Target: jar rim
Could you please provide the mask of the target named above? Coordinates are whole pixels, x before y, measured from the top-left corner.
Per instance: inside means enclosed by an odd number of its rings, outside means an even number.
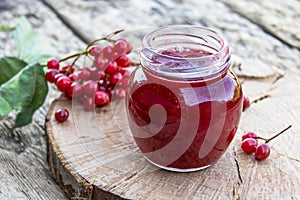
[[[143,44],[143,48],[148,50],[155,55],[162,57],[180,61],[196,61],[208,59],[211,59],[220,55],[223,55],[228,49],[228,42],[225,36],[225,35],[218,31],[214,30],[210,28],[197,25],[193,25],[177,24],[178,25],[173,25],[163,26],[151,31],[145,35],[142,42]],[[155,51],[151,45],[149,43],[149,39],[154,41],[154,35],[158,32],[164,30],[168,30],[180,33],[181,35],[184,34],[191,37],[198,37],[187,32],[179,31],[182,30],[189,30],[187,29],[192,29],[197,30],[195,29],[206,31],[209,33],[212,33],[219,37],[219,39],[209,36],[211,37],[219,42],[220,46],[221,45],[219,49],[214,49],[217,51],[216,52],[209,55],[202,55],[198,57],[179,57],[168,55]],[[162,33],[161,35],[157,35],[156,37],[162,37]],[[201,39],[205,41],[203,38]]]
[[[143,47],[140,53],[140,57],[141,65],[146,69],[148,69],[154,73],[160,75],[180,79],[196,80],[201,77],[206,79],[220,75],[221,75],[230,67],[230,52],[227,40],[223,34],[209,28],[203,27],[196,25],[172,25],[168,26],[164,26],[154,30],[145,35],[143,39]]]
[[[172,25],[168,26],[164,26],[154,30],[145,35],[143,39],[143,47],[140,53],[141,57],[140,56],[141,65],[153,72],[161,76],[193,80],[206,77],[205,79],[223,74],[230,67],[230,53],[228,43],[224,35],[223,34],[209,28],[203,27],[196,25]]]

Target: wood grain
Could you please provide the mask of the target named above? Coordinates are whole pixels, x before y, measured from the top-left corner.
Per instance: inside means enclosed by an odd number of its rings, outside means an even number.
[[[22,128],[13,129],[16,112],[13,112],[8,116],[0,120],[0,199],[65,199],[65,194],[53,179],[52,175],[49,170],[46,153],[46,137],[44,124],[46,114],[53,99],[57,98],[60,94],[53,89],[51,85],[46,101],[40,109],[34,114],[32,123]],[[18,25],[20,15],[25,15],[35,29],[40,35],[48,40],[56,50],[55,54],[65,55],[71,51],[76,51],[83,45],[82,41],[75,36],[42,2],[37,0],[33,1],[26,1],[20,0],[10,1],[6,0],[1,2],[3,7],[0,6],[0,26],[9,26],[13,27]],[[17,53],[11,32],[0,32],[0,56],[17,56]],[[64,45],[67,40],[69,45]]]
[[[99,108],[91,112],[83,111],[82,106],[74,102],[59,99],[53,103],[47,116],[48,121],[46,125],[49,138],[49,150],[51,167],[60,184],[66,191],[69,198],[79,194],[83,197],[91,199],[102,199],[104,194],[109,199],[252,199],[287,199],[300,198],[300,177],[297,172],[300,166],[300,158],[297,153],[300,140],[296,133],[300,130],[298,123],[300,118],[296,113],[300,111],[299,95],[300,89],[295,85],[300,81],[299,77],[286,73],[283,78],[278,79],[275,75],[271,77],[245,78],[243,86],[253,101],[259,95],[269,94],[267,98],[252,104],[243,114],[239,130],[234,141],[228,150],[216,164],[206,170],[190,173],[176,173],[158,169],[147,162],[137,148],[130,134],[126,120],[124,102],[120,101],[113,102],[109,107]],[[246,155],[240,150],[240,136],[247,131],[255,131],[265,137],[270,137],[290,124],[294,125],[292,129],[277,140],[270,143],[272,150],[271,155],[266,161],[258,162],[252,156]],[[59,123],[54,120],[53,111],[64,106],[71,111],[71,116],[67,122]]]
[[[243,62],[243,67],[249,64],[248,59],[265,63],[259,70],[238,72],[241,76],[245,92],[250,96],[252,101],[257,101],[246,113],[242,120],[239,134],[250,129],[269,135],[281,129],[288,123],[298,119],[298,95],[294,93],[298,84],[297,78],[300,67],[300,52],[298,47],[299,41],[298,35],[299,1],[295,0],[282,1],[278,0],[251,1],[245,0],[236,1],[228,0],[190,0],[186,1],[174,0],[161,1],[157,0],[146,0],[142,3],[138,0],[97,1],[39,0],[26,1],[20,0],[1,0],[0,5],[0,25],[15,26],[20,15],[25,15],[33,25],[35,29],[47,39],[55,48],[57,57],[61,57],[80,50],[85,47],[85,43],[117,29],[124,28],[129,31],[142,28],[155,27],[170,24],[197,24],[221,30],[229,38],[232,53],[239,56]],[[48,170],[46,158],[45,116],[52,102],[58,95],[51,86],[50,92],[46,102],[35,114],[31,124],[23,128],[12,130],[15,112],[0,120],[0,199],[61,199],[65,198],[62,190],[57,186]],[[289,149],[299,145],[297,138],[297,128],[293,128],[289,134],[284,135],[278,140],[272,142],[272,159],[264,164],[249,163],[253,157],[245,157],[239,150],[239,138],[231,145],[235,146],[224,159],[233,164],[231,171],[237,172],[240,168],[240,177],[228,178],[233,181],[230,185],[232,198],[246,199],[251,191],[268,199],[275,196],[275,199],[299,199],[299,189],[295,188],[297,173],[291,174],[292,168],[299,167],[299,156]],[[135,194],[136,190],[145,189],[139,182],[135,183],[125,180],[122,186],[119,182],[110,186],[104,184],[108,182],[105,175],[100,173],[93,184],[97,184],[88,189],[82,184],[88,181],[80,175],[72,182],[74,190],[69,187],[69,195],[75,197],[92,195],[99,196],[104,199],[113,194],[120,196],[130,196],[137,199],[140,193]],[[200,193],[217,199],[220,191],[215,184],[222,173],[205,172],[214,178],[204,178],[200,175],[195,185],[190,188],[189,181],[181,177],[182,185],[178,181],[162,188],[174,187],[177,189],[173,196],[180,196],[182,191],[189,190],[189,199],[197,199]],[[277,167],[268,173],[274,173],[284,178],[271,180],[272,184],[282,185],[273,188],[267,187],[260,195],[252,187],[263,182],[271,181],[260,174],[260,168],[268,168],[271,163]],[[15,55],[15,49],[10,32],[0,32],[0,55]],[[73,177],[65,167],[68,163],[61,164],[57,163],[52,164],[61,171],[66,170],[67,177]],[[144,186],[156,180],[158,186],[162,185],[161,178],[151,178],[144,180]],[[147,198],[159,191],[158,187],[152,191],[145,187],[149,194]],[[278,191],[283,191],[286,196],[268,195]],[[277,74],[277,68],[281,69],[285,74],[283,78]],[[128,176],[128,180],[135,180],[138,175]],[[101,186],[105,186],[103,190],[90,188]],[[172,190],[166,190],[163,195],[169,195]],[[240,162],[247,163],[238,168],[236,167]],[[283,84],[280,90],[276,89],[278,84]],[[268,129],[261,127],[265,122]],[[130,184],[136,186],[136,189],[130,188]],[[282,146],[281,140],[288,145]],[[290,176],[293,180],[285,181]],[[243,184],[239,184],[240,180],[244,180]],[[275,98],[276,106],[272,103]],[[85,169],[92,168],[86,165]],[[54,152],[52,156],[58,156]],[[264,77],[269,74],[269,78]],[[228,177],[232,175],[230,171]]]
[[[266,32],[292,47],[300,49],[300,26],[294,26],[294,21],[300,21],[300,16],[296,14],[300,8],[300,2],[292,0],[279,1],[275,3],[271,0],[257,1],[245,0],[241,1],[229,0],[224,0],[225,4],[229,6],[232,10],[241,15],[244,16],[264,29]],[[291,12],[285,12],[287,7]],[[277,16],[280,16],[280,21],[279,19]]]
[[[198,0],[179,1],[173,0],[162,1],[156,0],[144,0],[142,4],[139,0],[121,1],[87,1],[57,0],[42,0],[45,2],[87,42],[119,29],[123,29],[127,31],[137,32],[145,28],[150,28],[172,24],[196,24],[216,29],[222,31],[228,39],[233,53],[245,59],[252,58],[283,69],[300,69],[300,52],[297,46],[299,42],[299,26],[292,25],[299,21],[299,0],[280,1],[264,0],[262,4],[260,1],[239,0],[241,1],[231,0],[201,0],[201,4]],[[268,27],[269,32],[265,31]],[[81,16],[79,13],[85,13]]]

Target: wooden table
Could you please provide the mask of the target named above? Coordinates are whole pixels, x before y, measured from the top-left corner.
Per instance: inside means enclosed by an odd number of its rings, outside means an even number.
[[[154,174],[138,173],[131,176],[115,176],[111,174],[91,178],[88,174],[77,172],[82,179],[74,179],[74,174],[57,184],[53,177],[58,178],[62,170],[73,171],[66,165],[62,165],[65,169],[49,167],[47,160],[47,140],[45,129],[45,121],[50,105],[55,106],[64,101],[51,102],[60,95],[51,88],[46,103],[35,113],[33,122],[28,126],[13,130],[12,125],[14,112],[0,121],[0,199],[65,199],[65,190],[69,198],[98,197],[112,199],[126,198],[131,199],[300,199],[300,157],[298,151],[300,143],[299,135],[300,109],[299,71],[300,67],[300,14],[300,1],[296,0],[275,1],[267,0],[260,1],[240,0],[207,0],[199,1],[195,0],[183,1],[172,0],[162,1],[139,0],[117,1],[87,1],[53,0],[14,1],[2,0],[0,4],[0,25],[15,26],[20,15],[26,15],[38,32],[45,36],[55,48],[59,57],[81,50],[91,40],[105,35],[117,29],[133,30],[171,24],[198,24],[223,31],[230,43],[235,62],[241,62],[242,69],[234,68],[243,82],[244,90],[254,103],[243,113],[240,127],[235,139],[226,153],[214,166],[201,172],[182,174],[172,173],[157,169]],[[241,134],[247,131],[256,131],[267,137],[289,125],[293,125],[292,129],[270,144],[272,149],[271,155],[265,162],[256,162],[253,158],[242,153],[239,147]],[[0,55],[15,55],[10,33],[0,32]],[[48,117],[51,123],[51,112]],[[56,156],[57,151],[52,151]]]

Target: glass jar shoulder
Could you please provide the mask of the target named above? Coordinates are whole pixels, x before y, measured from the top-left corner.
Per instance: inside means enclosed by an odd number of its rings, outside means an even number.
[[[201,83],[196,81],[191,82],[187,81],[182,82],[172,80],[168,80],[164,78],[150,75],[147,71],[140,67],[138,67],[133,73],[129,81],[129,93],[131,93],[135,90],[143,85],[148,84],[150,87],[144,87],[155,92],[157,84],[167,88],[172,91],[180,98],[184,100],[186,104],[192,106],[201,103],[210,101],[225,102],[231,101],[232,102],[239,100],[242,96],[242,89],[240,84],[237,78],[234,73],[230,70],[227,71],[225,75],[215,81],[201,81]]]

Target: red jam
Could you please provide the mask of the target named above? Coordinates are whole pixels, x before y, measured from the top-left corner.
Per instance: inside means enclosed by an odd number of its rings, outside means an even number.
[[[126,100],[127,110],[129,125],[135,141],[140,150],[150,162],[162,168],[174,171],[194,171],[208,167],[219,159],[228,147],[234,136],[237,130],[242,109],[243,98],[241,87],[235,75],[229,69],[229,63],[225,60],[226,65],[216,74],[212,73],[203,75],[202,62],[198,62],[198,58],[204,58],[209,60],[214,53],[206,50],[186,47],[182,48],[173,47],[162,50],[158,50],[150,55],[146,55],[151,60],[150,65],[142,61],[142,65],[133,72],[129,81],[129,87],[127,91]]]

